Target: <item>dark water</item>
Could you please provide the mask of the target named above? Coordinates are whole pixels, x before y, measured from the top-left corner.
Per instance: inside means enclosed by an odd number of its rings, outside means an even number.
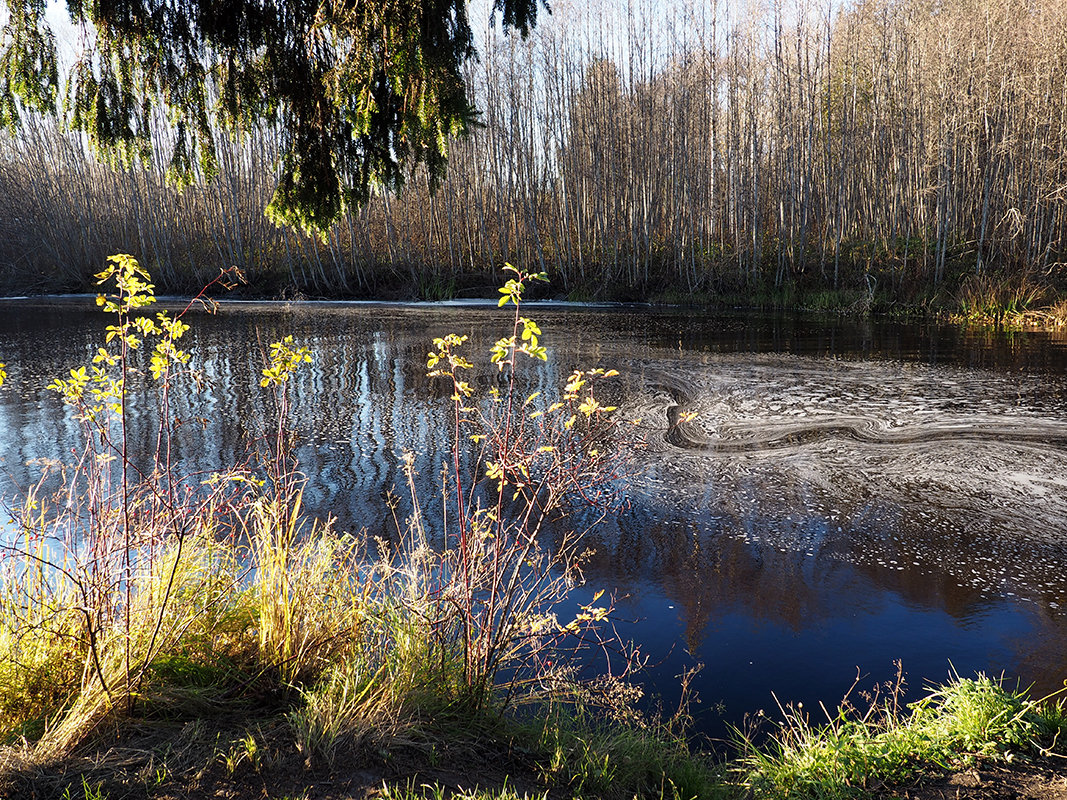
[[[946,327],[848,319],[726,315],[613,308],[584,310],[531,304],[526,310],[543,328],[550,359],[527,376],[532,386],[550,392],[575,366],[619,369],[617,402],[628,417],[640,417],[650,446],[641,454],[643,473],[628,487],[629,507],[591,535],[596,551],[576,600],[602,588],[619,592],[623,631],[649,655],[648,684],[672,705],[680,672],[701,662],[699,724],[715,736],[750,712],[775,708],[775,700],[835,705],[857,680],[863,690],[892,677],[899,658],[913,690],[950,674],[1004,673],[1043,693],[1059,688],[1067,672],[1067,337],[1061,334],[982,333]],[[439,472],[448,418],[447,393],[424,373],[431,338],[451,331],[471,336],[470,352],[482,355],[507,326],[505,313],[489,306],[308,305],[226,304],[217,316],[195,315],[188,343],[206,386],[181,398],[177,412],[186,422],[178,454],[190,468],[211,470],[242,460],[251,435],[263,429],[266,410],[258,382],[262,348],[289,333],[313,350],[315,362],[296,379],[295,426],[303,438],[299,453],[314,511],[336,515],[340,529],[386,531],[392,525],[382,496],[402,481],[401,452],[414,451],[419,472],[430,483]],[[11,376],[0,394],[0,457],[10,486],[30,480],[29,459],[67,457],[78,430],[46,383],[92,358],[104,320],[89,299],[45,303],[9,300],[0,306],[0,356]],[[697,412],[693,422],[670,427],[686,411]]]

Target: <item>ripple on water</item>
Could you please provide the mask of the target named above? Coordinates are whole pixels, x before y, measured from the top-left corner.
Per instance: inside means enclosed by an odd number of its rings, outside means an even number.
[[[655,502],[687,509],[723,533],[812,558],[825,556],[907,579],[918,575],[947,577],[963,588],[1059,611],[1066,606],[1062,582],[1048,577],[1067,574],[1067,410],[1062,391],[1048,391],[1048,379],[881,362],[842,362],[793,356],[725,356],[702,367],[664,368],[662,363],[635,367],[646,385],[626,411],[643,418],[649,438],[649,468],[639,490]],[[684,412],[697,414],[688,423]]]

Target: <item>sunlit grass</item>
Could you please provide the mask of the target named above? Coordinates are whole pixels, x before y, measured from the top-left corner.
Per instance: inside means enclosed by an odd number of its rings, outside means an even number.
[[[656,724],[630,724],[615,722],[598,722],[564,717],[551,720],[540,731],[539,741],[545,754],[542,766],[545,781],[550,785],[561,786],[578,797],[613,797],[624,796],[680,798],[708,797],[725,790],[726,786],[713,768],[710,757],[693,754],[684,740],[668,729]]]
[[[1026,276],[997,276],[988,274],[970,275],[963,281],[955,295],[956,308],[950,317],[958,321],[1009,325],[1014,326],[1059,327],[1067,323],[1067,300],[1059,298],[1045,285]]]
[[[420,784],[409,783],[401,786],[383,786],[381,797],[385,800],[548,800],[548,791],[537,794],[520,793],[506,787],[499,789],[461,789],[457,791],[448,789],[438,784]]]
[[[407,595],[397,597],[398,575],[407,575],[411,568],[384,557],[372,564],[357,563],[358,541],[323,528],[311,536],[279,540],[263,529],[254,529],[252,543],[193,534],[183,541],[179,558],[175,545],[157,555],[153,568],[132,576],[132,625],[127,631],[118,619],[96,631],[98,654],[93,656],[77,615],[76,588],[66,576],[33,569],[10,570],[2,585],[6,597],[0,613],[0,699],[5,734],[37,739],[40,750],[56,755],[69,749],[115,713],[126,714],[122,677],[124,653],[129,649],[135,661],[148,658],[146,678],[133,697],[135,707],[188,706],[188,694],[224,694],[236,686],[267,683],[295,690],[303,698],[292,720],[309,750],[328,754],[332,742],[365,726],[382,724],[425,695],[439,699],[462,692],[462,662],[453,651],[442,650],[427,629],[427,620],[441,615],[427,574],[422,596],[412,594],[410,579],[405,581]],[[104,682],[98,681],[88,661],[99,658]],[[164,607],[162,597],[164,583],[170,592]]]
[[[787,708],[785,718],[763,746],[742,737],[743,754],[736,767],[741,784],[759,796],[801,798],[833,798],[847,796],[875,782],[897,782],[932,770],[941,771],[965,767],[982,760],[1011,760],[1019,755],[1045,753],[1058,746],[1065,731],[1062,703],[1030,700],[1024,692],[1009,690],[999,681],[980,674],[973,679],[956,678],[931,690],[900,714],[886,705],[874,706],[861,714],[845,703],[825,723],[814,724],[801,708]]]

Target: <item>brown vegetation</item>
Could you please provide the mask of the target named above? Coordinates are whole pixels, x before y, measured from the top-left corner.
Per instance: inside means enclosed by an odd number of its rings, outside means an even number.
[[[489,27],[470,75],[485,126],[451,146],[448,181],[432,196],[424,172],[412,175],[402,196],[382,193],[344,219],[323,243],[272,228],[261,214],[273,188],[275,137],[263,130],[222,153],[218,180],[178,197],[154,173],[108,173],[88,162],[83,147],[42,124],[4,141],[0,157],[0,217],[4,222],[0,267],[13,283],[75,288],[107,251],[128,246],[169,287],[197,285],[221,265],[237,264],[261,290],[364,295],[403,288],[426,299],[497,284],[487,274],[508,260],[550,273],[557,291],[620,297],[827,289],[856,290],[869,299],[921,301],[947,283],[949,297],[965,275],[989,273],[1044,286],[1063,283],[1067,241],[1067,6],[1057,0],[865,0],[836,9],[825,0],[746,5],[719,0],[557,3],[526,41]]]

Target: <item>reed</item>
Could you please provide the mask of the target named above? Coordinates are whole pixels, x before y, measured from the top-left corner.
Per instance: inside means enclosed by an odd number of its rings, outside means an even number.
[[[1032,314],[1037,313],[1045,308],[1045,301],[1049,294],[1048,287],[1025,275],[1014,276],[973,275],[964,280],[956,294],[959,318],[967,321],[1001,323],[1019,323]]]

